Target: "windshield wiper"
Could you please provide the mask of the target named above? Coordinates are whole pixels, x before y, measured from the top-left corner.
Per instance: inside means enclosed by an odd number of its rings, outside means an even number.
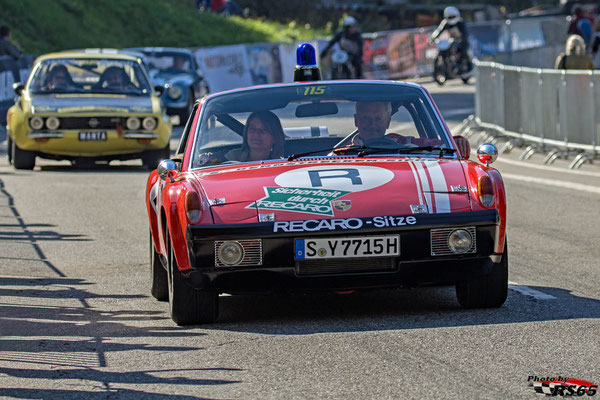
[[[452,154],[456,152],[456,149],[439,147],[437,146],[422,146],[420,147],[404,147],[395,149],[389,148],[367,148],[358,153],[357,157],[363,157],[367,155],[378,153],[386,152],[405,153],[411,153],[423,151],[439,151],[439,157],[441,158],[446,153]]]
[[[309,152],[294,154],[288,156],[287,160],[292,161],[296,159],[311,155],[324,152],[332,152],[336,155],[345,154],[346,152],[363,150],[371,147],[359,146],[350,146],[348,147],[330,147],[325,149],[309,151]]]

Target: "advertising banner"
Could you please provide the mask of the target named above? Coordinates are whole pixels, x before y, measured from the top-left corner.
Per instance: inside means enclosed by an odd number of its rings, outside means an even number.
[[[246,45],[236,45],[232,46],[225,46],[210,48],[201,48],[195,51],[196,58],[203,72],[205,77],[209,83],[211,92],[226,90],[235,88],[251,86],[253,82],[252,76],[250,72],[248,58],[248,53],[246,49]]]
[[[246,45],[246,49],[248,62],[248,67],[252,80],[252,85],[257,85],[282,82],[282,74],[280,60],[279,48],[278,44],[257,44],[255,45]]]

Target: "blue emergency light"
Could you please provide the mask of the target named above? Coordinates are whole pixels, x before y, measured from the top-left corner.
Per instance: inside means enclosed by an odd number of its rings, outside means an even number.
[[[316,62],[316,50],[310,43],[303,43],[297,47],[296,56],[297,54],[297,64],[294,73],[294,81],[316,81],[321,79],[319,67]]]

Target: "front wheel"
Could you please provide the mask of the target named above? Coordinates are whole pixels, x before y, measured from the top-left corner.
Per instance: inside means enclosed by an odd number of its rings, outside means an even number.
[[[9,165],[12,165],[12,139],[9,133],[7,136],[7,158]]]
[[[151,279],[152,279],[151,286],[151,293],[153,297],[160,301],[167,301],[169,297],[168,290],[168,282],[167,271],[161,262],[159,253],[155,250],[151,233],[149,242],[150,250],[150,257]]]
[[[32,170],[35,166],[36,153],[35,152],[23,150],[19,148],[13,140],[11,144],[11,157],[13,165],[15,169]]]
[[[447,80],[447,69],[446,60],[439,54],[434,63],[433,78],[440,86],[444,85]]]
[[[504,251],[500,263],[494,263],[490,260],[484,261],[487,263],[492,263],[492,271],[487,275],[470,279],[456,284],[456,293],[458,301],[463,308],[496,308],[501,306],[506,301],[508,289],[508,262],[507,239],[505,239],[505,244]]]
[[[177,325],[188,325],[214,322],[218,316],[218,295],[215,291],[209,290],[197,290],[193,288],[185,281],[180,272],[173,252],[171,243],[169,242],[169,248],[168,289],[168,297],[171,317]]]

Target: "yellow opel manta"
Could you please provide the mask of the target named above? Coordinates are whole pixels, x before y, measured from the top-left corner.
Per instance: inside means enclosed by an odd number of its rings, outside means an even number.
[[[140,159],[150,169],[154,169],[160,160],[170,156],[169,145],[172,126],[160,97],[163,88],[151,86],[150,78],[141,58],[115,51],[111,53],[78,51],[45,54],[35,61],[26,84],[16,83],[12,86],[19,97],[7,113],[8,159],[16,169],[34,169],[36,157],[59,160],[69,160],[75,164],[97,161]]]

